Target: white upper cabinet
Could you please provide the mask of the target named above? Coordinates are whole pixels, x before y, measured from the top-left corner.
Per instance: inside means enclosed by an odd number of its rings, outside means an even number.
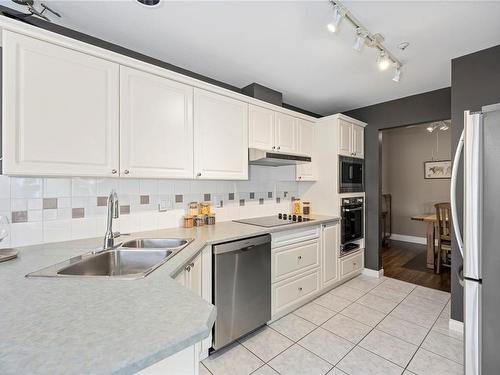
[[[352,148],[353,156],[361,158],[365,157],[364,156],[364,128],[353,124],[352,127]]]
[[[298,152],[297,131],[298,124],[297,126],[298,119],[289,115],[277,112],[275,114],[275,143],[277,151],[285,152],[296,153]]]
[[[271,151],[275,151],[275,140],[274,127],[275,115],[274,111],[261,107],[253,105],[249,105],[249,148],[256,148]]]
[[[363,126],[357,125],[349,122],[339,118],[338,133],[338,153],[341,155],[363,158],[364,156],[364,130]]]
[[[296,168],[296,179],[299,181],[315,181],[317,178],[316,174],[316,170],[314,162],[314,149],[313,151],[314,143],[314,123],[300,119],[298,121],[298,153],[312,157],[312,162],[302,164],[298,164]]]
[[[201,179],[214,179],[243,180],[248,179],[248,104],[244,102],[221,95],[195,88],[194,93],[194,167],[195,177]]]
[[[127,177],[136,178],[140,177],[153,178],[193,178],[193,88],[158,76],[122,66],[120,72],[120,175]]]
[[[343,155],[352,156],[352,124],[340,119],[339,122],[339,154]]]
[[[14,175],[92,176],[118,176],[119,167],[119,65],[115,63],[4,30],[3,35],[3,173]]]

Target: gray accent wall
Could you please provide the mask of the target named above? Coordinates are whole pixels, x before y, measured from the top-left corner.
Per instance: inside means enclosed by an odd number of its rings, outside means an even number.
[[[452,124],[452,155],[454,155],[463,127],[465,110],[480,111],[483,106],[491,104],[500,103],[500,45],[452,60],[451,114]],[[452,294],[451,317],[456,320],[463,321],[463,290],[459,283],[456,274],[457,269],[462,263],[462,259],[458,251],[458,245],[453,238],[452,249]],[[458,215],[462,219],[462,206],[459,202],[463,202],[463,183],[462,166],[460,166],[457,187]]]
[[[365,262],[366,267],[375,270],[380,270],[382,266],[382,260],[380,248],[381,238],[381,231],[379,226],[380,198],[382,181],[381,176],[381,141],[380,130],[422,123],[449,119],[451,115],[451,88],[445,88],[416,95],[353,110],[347,112],[344,114],[368,123],[365,129],[365,170],[366,192],[366,232],[365,239],[366,243]]]

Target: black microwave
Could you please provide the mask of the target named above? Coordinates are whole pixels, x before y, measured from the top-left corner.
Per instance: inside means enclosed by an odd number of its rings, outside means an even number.
[[[343,156],[339,156],[339,193],[364,192],[364,159]]]

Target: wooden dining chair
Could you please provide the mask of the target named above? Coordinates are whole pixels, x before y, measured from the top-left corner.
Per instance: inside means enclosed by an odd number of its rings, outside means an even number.
[[[435,271],[438,275],[441,271],[441,266],[451,267],[451,210],[450,203],[446,203],[439,203],[435,204],[436,214],[436,229],[437,247],[435,253]],[[443,263],[443,256],[444,255],[445,260]]]

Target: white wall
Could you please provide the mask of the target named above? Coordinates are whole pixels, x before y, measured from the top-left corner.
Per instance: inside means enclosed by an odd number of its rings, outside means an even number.
[[[130,214],[121,214],[114,229],[125,233],[181,226],[181,220],[190,201],[205,201],[205,194],[209,194],[214,207],[223,205],[215,209],[217,222],[246,217],[261,216],[290,211],[290,199],[298,194],[299,183],[295,181],[295,167],[268,167],[250,166],[250,181],[151,180],[147,179],[56,178],[24,178],[0,176],[0,215],[6,215],[10,220],[15,219],[23,221],[10,224],[10,236],[0,243],[0,247],[11,247],[50,242],[103,236],[105,231],[106,206],[97,206],[98,197],[106,197],[113,188],[117,191],[121,206],[130,206]],[[166,212],[158,212],[159,201],[166,201],[169,208]],[[140,196],[149,196],[149,204],[141,204]],[[57,208],[47,208],[55,202],[49,198],[57,198]],[[182,195],[183,203],[175,203],[176,196]],[[229,193],[234,193],[234,200],[229,200]],[[240,205],[240,200],[244,200],[244,205]],[[83,209],[84,217],[79,217]]]
[[[415,215],[435,212],[434,204],[440,202],[449,202],[450,179],[424,179],[424,162],[431,160],[450,160],[451,146],[450,140],[451,130],[430,132],[426,131],[427,124],[422,124],[417,126],[388,130],[382,132],[382,192],[392,194],[392,233],[410,236],[425,237],[426,233],[426,224],[416,221],[412,221],[411,217]]]

